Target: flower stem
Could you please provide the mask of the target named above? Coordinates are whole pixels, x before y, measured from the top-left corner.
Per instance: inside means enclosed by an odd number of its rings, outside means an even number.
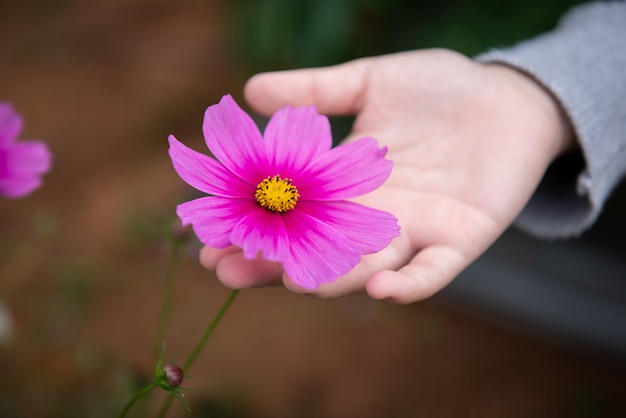
[[[172,242],[171,253],[165,276],[164,291],[158,318],[155,342],[162,341],[165,335],[171,314],[173,304],[173,300],[175,288],[175,273],[178,263],[181,250],[181,245],[177,242]]]
[[[182,367],[183,371],[186,373],[194,363],[198,356],[201,352],[222,318],[227,311],[240,290],[236,289],[231,291],[231,293],[221,308],[217,313],[198,341]],[[172,397],[168,397],[164,402],[162,407],[157,418],[164,418],[168,410],[173,399]]]
[[[159,386],[158,382],[153,382],[149,384],[149,385],[145,387],[134,396],[126,405],[122,411],[119,416],[119,418],[124,418],[133,405],[142,397],[147,394],[150,390],[157,386]]]

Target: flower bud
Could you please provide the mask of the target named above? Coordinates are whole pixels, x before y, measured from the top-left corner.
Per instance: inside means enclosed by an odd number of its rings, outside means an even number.
[[[182,383],[183,379],[183,373],[182,369],[178,366],[174,364],[168,364],[162,369],[165,374],[165,379],[168,384],[172,387],[178,387]]]
[[[175,243],[182,245],[189,243],[193,236],[192,227],[189,225],[183,226],[180,220],[176,218],[173,222],[171,226],[171,236]]]

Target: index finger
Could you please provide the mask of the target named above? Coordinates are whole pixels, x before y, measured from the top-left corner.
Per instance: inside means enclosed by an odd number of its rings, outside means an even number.
[[[366,78],[371,59],[364,58],[329,67],[260,73],[249,79],[244,89],[245,98],[254,109],[264,114],[269,115],[286,105],[297,106],[315,105],[320,113],[331,115],[348,115],[358,113],[366,87]]]

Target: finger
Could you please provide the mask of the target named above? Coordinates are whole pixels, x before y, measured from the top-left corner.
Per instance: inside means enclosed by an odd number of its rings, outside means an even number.
[[[249,104],[258,111],[269,115],[286,105],[303,106],[314,104],[320,113],[339,115],[355,114],[359,111],[362,97],[366,87],[367,72],[372,59],[365,58],[330,67],[263,73],[253,76],[247,83],[244,89],[244,95]]]
[[[377,299],[387,299],[397,303],[407,304],[428,298],[436,293],[447,285],[472,262],[457,249],[449,246],[433,246],[421,250],[408,265],[396,271],[384,270],[374,275],[366,284],[366,290],[371,297]]]
[[[380,271],[388,269],[397,269],[407,264],[415,253],[409,246],[408,241],[408,237],[402,236],[395,238],[389,246],[377,253],[362,256],[361,261],[347,274],[338,278],[332,282],[324,283],[313,291],[302,291],[299,293],[307,293],[314,297],[322,299],[334,298],[364,290],[366,282],[375,274]]]
[[[252,260],[245,259],[242,252],[240,251],[222,257],[217,263],[216,270],[216,274],[221,283],[230,288],[239,289],[276,285],[281,284],[283,270],[280,263],[267,261],[260,258]]]
[[[205,246],[200,251],[199,258],[201,265],[205,268],[209,270],[214,270],[221,259],[226,256],[238,252],[242,250],[235,246],[230,246],[226,248],[218,249]]]

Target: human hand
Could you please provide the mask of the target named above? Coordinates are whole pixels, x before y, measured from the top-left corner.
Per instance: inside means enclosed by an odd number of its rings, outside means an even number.
[[[504,66],[480,64],[453,52],[444,50],[425,50],[363,59],[332,67],[260,74],[250,79],[245,89],[245,97],[254,109],[269,115],[285,105],[299,106],[315,104],[319,112],[331,115],[357,114],[353,129],[346,142],[366,136],[375,138],[389,149],[387,157],[395,163],[389,181],[377,190],[356,200],[363,204],[390,212],[398,218],[402,231],[389,247],[378,253],[365,256],[350,273],[313,291],[299,287],[284,275],[279,264],[260,259],[246,260],[237,248],[216,249],[204,247],[200,256],[201,263],[208,269],[216,269],[219,280],[227,287],[244,288],[282,283],[290,290],[319,297],[333,297],[364,289],[373,298],[408,303],[429,297],[444,287],[491,245],[517,217],[533,193],[550,163],[574,143],[572,131],[555,100],[533,80],[513,69]]]

